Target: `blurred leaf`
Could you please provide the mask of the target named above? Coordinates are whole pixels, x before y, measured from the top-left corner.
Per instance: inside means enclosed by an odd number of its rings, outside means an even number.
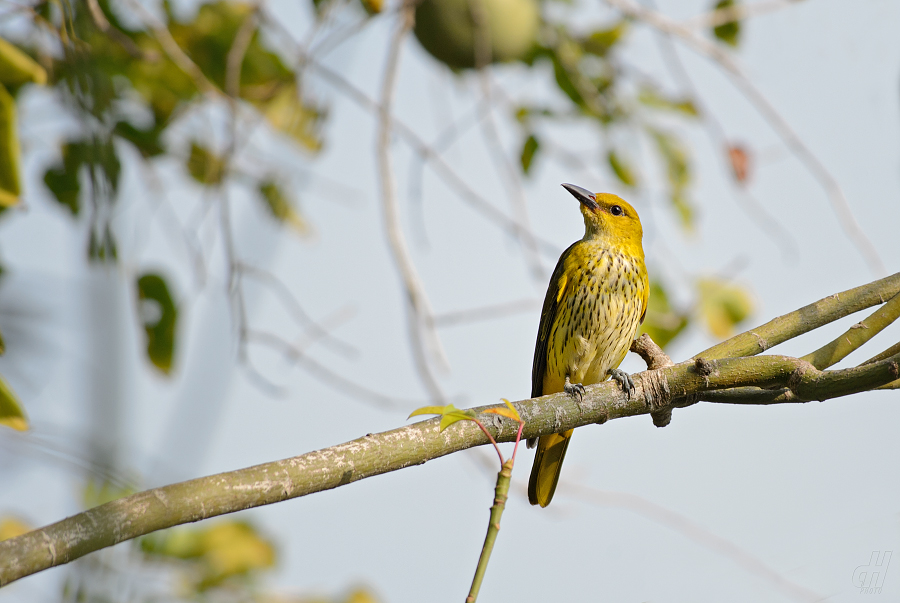
[[[0,519],[0,541],[11,539],[26,533],[33,529],[29,526],[22,521],[14,517],[7,516]]]
[[[4,425],[18,431],[25,431],[29,429],[28,421],[26,416],[17,397],[4,378],[0,375],[0,425]]]
[[[100,226],[100,232],[98,235],[97,228],[91,227],[88,250],[88,256],[89,260],[98,262],[113,261],[117,259],[117,246],[110,225],[107,223]]]
[[[312,231],[309,225],[296,210],[293,203],[290,201],[285,192],[276,182],[268,181],[260,184],[259,191],[270,213],[279,221],[290,226],[301,235],[309,235]]]
[[[686,149],[680,141],[672,135],[663,131],[650,128],[648,132],[657,144],[657,148],[666,165],[666,170],[668,179],[670,200],[680,219],[686,231],[692,231],[694,224],[694,217],[693,208],[686,194],[691,177],[689,159]]]
[[[535,156],[540,147],[540,143],[532,133],[524,142],[520,157],[520,160],[523,173],[528,174]]]
[[[84,159],[80,152],[80,147],[74,148],[70,143],[62,146],[62,165],[50,168],[46,171],[43,179],[45,184],[60,204],[68,208],[73,216],[77,216],[80,208],[79,198],[80,192],[80,185],[78,173]]]
[[[739,43],[741,31],[741,26],[738,20],[727,22],[713,28],[713,35],[721,41],[733,47],[737,47]],[[721,0],[715,4],[714,9],[722,9],[731,7],[738,4],[737,0]]]
[[[0,207],[9,207],[19,203],[20,187],[20,153],[18,136],[17,132],[16,109],[15,101],[3,85],[0,85]]]
[[[698,117],[699,113],[693,102],[689,99],[673,99],[664,97],[651,87],[642,87],[638,95],[638,101],[649,107],[678,112],[691,117]]]
[[[160,139],[163,129],[157,126],[152,126],[146,129],[141,129],[134,126],[126,121],[120,121],[114,126],[113,133],[128,141],[135,146],[144,158],[154,157],[162,154],[165,152]]]
[[[655,280],[651,282],[647,312],[639,333],[648,333],[655,343],[664,348],[689,325],[689,314],[678,312],[672,308],[666,292],[662,285]]]
[[[740,184],[746,184],[749,178],[750,166],[750,153],[742,146],[734,144],[727,147],[727,155],[732,169],[732,173],[736,181]]]
[[[175,344],[175,337],[178,314],[178,310],[173,301],[165,280],[158,274],[151,273],[142,275],[137,281],[138,295],[141,305],[141,317],[147,337],[147,354],[151,362],[165,374],[169,374],[172,367]]]
[[[4,352],[6,351],[5,346],[5,342],[2,336],[2,333],[0,333],[0,356],[1,356],[6,353]]]
[[[598,56],[604,57],[614,45],[616,45],[623,37],[627,31],[628,27],[628,22],[624,20],[618,23],[612,28],[596,31],[585,38],[582,45],[585,52]]]
[[[699,307],[700,314],[710,332],[715,336],[723,339],[731,335],[736,325],[748,317],[755,310],[752,298],[748,291],[742,287],[717,278],[705,278],[698,281]]]
[[[210,185],[216,185],[221,184],[225,173],[225,164],[223,159],[195,142],[192,142],[190,153],[187,163],[187,169],[191,176],[197,181],[203,184]]]
[[[361,4],[365,10],[370,16],[381,13],[383,9],[384,0],[360,0]]]
[[[638,183],[638,178],[632,166],[626,161],[614,150],[610,150],[607,157],[609,165],[618,179],[624,184],[630,187],[635,187]]]
[[[83,491],[83,506],[86,508],[92,508],[130,495],[134,493],[134,489],[124,486],[114,484],[107,480],[100,481],[90,480],[87,483]]]
[[[47,79],[47,73],[45,69],[22,51],[4,39],[0,38],[0,84],[9,89],[14,89],[26,83],[46,84]]]
[[[254,571],[273,567],[276,556],[274,545],[247,522],[226,520],[204,528],[187,527],[173,528],[144,537],[140,541],[141,550],[146,554],[193,562],[200,570],[196,586],[201,592],[233,576],[244,576]]]
[[[280,87],[275,95],[266,102],[260,105],[261,110],[272,126],[290,136],[303,147],[312,152],[316,152],[321,149],[322,143],[319,133],[324,114],[321,110],[303,102],[298,88],[294,83]]]

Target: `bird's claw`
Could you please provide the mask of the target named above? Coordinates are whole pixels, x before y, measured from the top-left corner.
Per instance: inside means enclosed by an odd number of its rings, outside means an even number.
[[[627,399],[631,397],[635,390],[634,382],[631,376],[626,372],[617,368],[609,369],[608,373],[612,379],[616,380],[620,385],[625,394]]]
[[[566,377],[564,387],[564,391],[576,399],[579,404],[582,402],[585,391],[584,385],[580,383],[571,383],[568,377]]]

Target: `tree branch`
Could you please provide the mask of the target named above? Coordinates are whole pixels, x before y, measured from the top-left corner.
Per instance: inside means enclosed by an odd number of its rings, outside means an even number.
[[[48,568],[65,564],[86,554],[160,529],[299,497],[438,458],[461,450],[489,443],[489,438],[473,423],[464,420],[441,432],[437,418],[385,432],[365,436],[349,442],[292,458],[157,488],[113,501],[12,539],[0,543],[0,586]],[[635,375],[636,392],[628,399],[614,381],[588,387],[581,402],[564,393],[520,401],[514,404],[526,424],[521,437],[536,437],[613,419],[644,414],[685,396],[708,396],[710,392],[738,387],[785,388],[792,394],[781,402],[823,400],[868,390],[899,379],[900,353],[884,360],[844,370],[821,371],[804,361],[786,356],[764,356],[688,362]],[[515,441],[519,424],[489,413],[481,418],[498,442]],[[496,405],[475,409],[481,412]]]

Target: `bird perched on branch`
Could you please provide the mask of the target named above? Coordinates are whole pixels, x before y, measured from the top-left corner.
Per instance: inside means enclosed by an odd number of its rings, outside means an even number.
[[[585,224],[585,236],[563,252],[552,275],[544,301],[534,354],[532,378],[532,398],[564,391],[581,401],[585,386],[614,378],[621,384],[628,396],[635,386],[628,374],[617,368],[624,358],[646,313],[649,291],[649,284],[642,246],[642,228],[638,215],[632,206],[616,195],[603,193],[595,194],[572,184],[562,184],[578,200]],[[529,503],[546,507],[552,499],[558,482],[562,464],[573,430],[540,437],[528,488]],[[528,441],[529,448],[534,446],[534,439]]]

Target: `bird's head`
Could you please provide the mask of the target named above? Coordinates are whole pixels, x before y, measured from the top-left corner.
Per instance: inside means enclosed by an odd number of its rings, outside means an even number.
[[[637,212],[629,203],[616,195],[608,193],[592,193],[583,188],[570,184],[561,185],[579,200],[585,223],[585,240],[599,239],[621,248],[625,251],[630,252],[634,249],[641,250],[642,233],[642,226]]]

